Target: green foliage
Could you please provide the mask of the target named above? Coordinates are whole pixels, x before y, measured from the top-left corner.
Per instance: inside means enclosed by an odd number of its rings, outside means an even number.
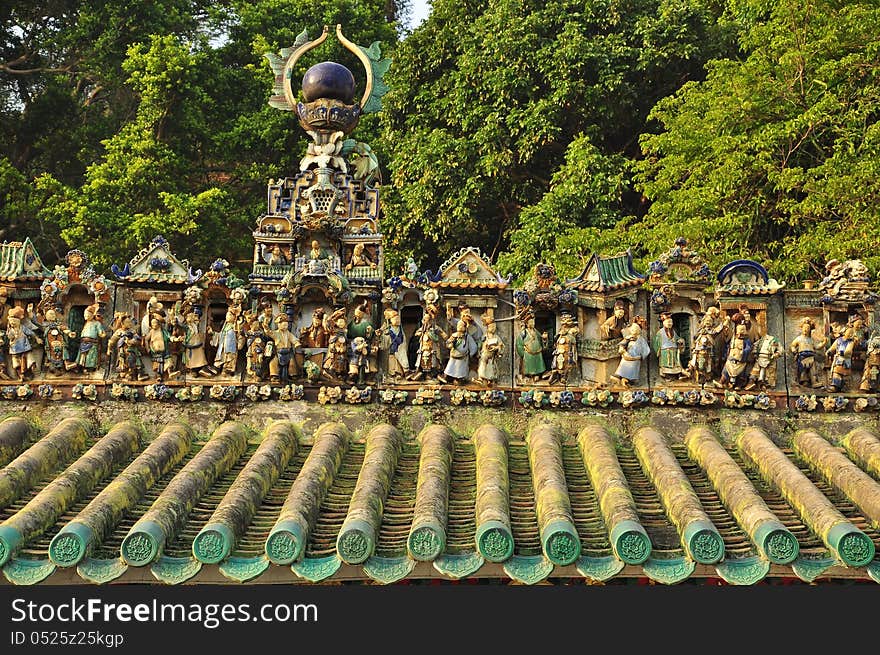
[[[639,155],[637,139],[655,102],[678,88],[686,80],[701,77],[703,61],[724,49],[729,28],[717,18],[718,9],[706,3],[675,0],[608,0],[597,2],[510,0],[458,2],[438,0],[429,19],[399,46],[388,82],[393,89],[386,98],[385,140],[394,153],[389,164],[395,189],[386,200],[386,229],[392,248],[435,260],[470,242],[494,255],[511,246],[500,262],[505,272],[525,273],[543,252],[571,266],[578,261],[581,249],[572,244],[563,252],[557,251],[557,237],[579,227],[609,227],[616,213],[642,212],[639,197],[630,190],[629,161]]]
[[[880,175],[880,132],[877,109],[880,98],[880,9],[875,2],[784,1],[775,4],[768,15],[754,7],[753,22],[741,39],[746,58],[711,61],[705,82],[685,85],[678,93],[658,103],[653,114],[665,131],[642,138],[647,159],[639,165],[638,177],[646,196],[654,201],[645,219],[633,223],[628,234],[650,255],[659,253],[676,235],[688,235],[694,247],[705,252],[715,266],[744,255],[764,262],[779,279],[822,277],[824,262],[832,258],[861,258],[873,271],[880,267]]]

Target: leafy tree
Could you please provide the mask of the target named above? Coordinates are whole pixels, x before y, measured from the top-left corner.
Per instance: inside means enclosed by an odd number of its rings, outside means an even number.
[[[538,258],[557,250],[557,240],[571,229],[586,226],[608,227],[619,213],[643,213],[640,197],[631,188],[629,161],[639,156],[638,135],[644,131],[650,107],[688,80],[701,77],[704,61],[725,49],[731,26],[717,19],[721,9],[707,2],[674,0],[602,0],[595,2],[512,0],[436,1],[430,18],[397,48],[385,125],[394,190],[387,198],[385,230],[399,257],[411,251],[423,259],[436,261],[464,243],[476,244],[494,255],[512,247],[500,260],[502,269],[522,275]],[[572,266],[578,253],[561,255]]]
[[[777,277],[789,280],[824,276],[823,265],[829,259],[861,258],[874,270],[880,267],[880,129],[877,122],[880,103],[880,8],[874,1],[782,0],[766,10],[760,5],[743,4],[740,9],[751,23],[740,42],[746,55],[742,60],[722,59],[709,63],[706,81],[685,85],[677,94],[659,102],[652,113],[665,130],[642,139],[647,158],[639,167],[638,175],[646,196],[654,202],[644,219],[630,222],[627,236],[640,243],[646,255],[654,255],[678,235],[685,235],[718,266],[738,256],[763,260]]]

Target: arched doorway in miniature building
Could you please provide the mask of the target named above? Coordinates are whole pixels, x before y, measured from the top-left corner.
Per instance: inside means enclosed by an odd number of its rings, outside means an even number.
[[[84,313],[86,308],[94,302],[94,298],[85,285],[79,284],[74,284],[67,288],[61,302],[62,308],[67,326],[76,336],[70,338],[68,342],[69,351],[68,358],[72,361],[76,360],[80,346],[80,337],[85,321]]]
[[[322,331],[323,337],[316,335],[317,340],[313,343],[308,333],[316,319],[316,312],[320,309],[323,313],[322,325],[326,325],[330,316],[333,312],[333,300],[329,289],[321,283],[303,285],[296,300],[296,312],[290,330],[299,338],[301,345],[296,354],[296,362],[298,370],[302,370],[306,360],[322,366],[327,347],[327,339],[334,326],[329,326],[329,331]]]
[[[680,354],[680,361],[682,368],[687,368],[691,353],[692,335],[692,324],[695,318],[694,315],[688,312],[677,312],[672,314],[673,326],[675,331],[684,342],[684,347]]]
[[[418,354],[419,342],[416,332],[422,324],[424,313],[420,292],[414,289],[404,291],[400,304],[400,310],[401,326],[407,341],[407,353],[410,366],[414,366],[415,361]]]

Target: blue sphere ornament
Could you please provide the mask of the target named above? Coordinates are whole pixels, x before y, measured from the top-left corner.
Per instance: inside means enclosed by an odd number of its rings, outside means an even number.
[[[355,80],[351,71],[346,67],[335,62],[322,62],[313,66],[306,71],[302,81],[302,94],[307,103],[320,99],[333,99],[348,104],[352,104],[355,92]]]

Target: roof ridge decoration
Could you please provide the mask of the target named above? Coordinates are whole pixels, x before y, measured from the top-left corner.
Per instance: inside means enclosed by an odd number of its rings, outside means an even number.
[[[130,282],[147,282],[191,285],[198,281],[204,275],[200,269],[193,272],[188,260],[176,257],[170,248],[169,243],[162,235],[157,235],[144,247],[121,269],[115,264],[111,265],[111,270],[119,281]]]
[[[27,280],[39,280],[51,277],[52,273],[43,263],[32,241],[27,236],[23,241],[3,242],[0,246],[0,280],[6,281]]]
[[[587,291],[603,293],[641,285],[645,282],[646,276],[635,270],[631,249],[607,257],[594,252],[586,262],[579,276],[566,280],[565,286]]]
[[[718,286],[715,292],[730,295],[771,295],[780,291],[786,285],[770,277],[768,272],[760,263],[747,259],[740,259],[729,262],[717,273]]]
[[[860,259],[841,261],[837,259],[831,259],[825,265],[826,277],[821,280],[818,286],[819,291],[824,292],[821,299],[824,304],[837,301],[875,303],[877,299],[877,295],[869,290],[871,279],[868,269]]]
[[[707,264],[701,255],[688,248],[688,239],[679,236],[670,250],[660,256],[649,264],[650,278],[651,283],[693,283],[708,286],[710,282],[711,272]]]
[[[490,257],[486,256],[478,247],[468,246],[460,249],[444,261],[439,268],[438,274],[430,278],[430,286],[465,288],[503,289],[509,285],[512,276],[505,278],[496,272],[492,266]]]

